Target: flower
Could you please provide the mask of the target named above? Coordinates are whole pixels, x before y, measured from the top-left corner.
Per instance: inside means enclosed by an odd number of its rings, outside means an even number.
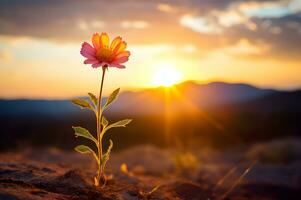
[[[97,68],[103,66],[122,68],[125,68],[125,66],[121,64],[127,62],[130,55],[130,52],[125,50],[127,45],[122,39],[121,37],[117,37],[113,40],[111,44],[110,45],[109,37],[107,33],[103,33],[100,35],[96,32],[92,37],[92,42],[93,46],[86,42],[85,41],[82,45],[81,52],[80,50],[81,55],[88,59],[84,60],[84,64],[91,64],[93,68]]]

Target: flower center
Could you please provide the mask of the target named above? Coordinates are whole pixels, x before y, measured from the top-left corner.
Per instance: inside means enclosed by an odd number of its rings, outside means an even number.
[[[96,57],[99,61],[108,62],[108,63],[113,61],[114,59],[114,54],[110,49],[104,48],[99,48],[96,53]]]

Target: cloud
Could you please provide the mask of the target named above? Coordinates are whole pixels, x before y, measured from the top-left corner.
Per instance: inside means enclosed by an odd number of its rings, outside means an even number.
[[[291,2],[290,0],[289,6],[288,4],[289,9],[293,11],[295,13],[300,12],[301,10],[301,1],[299,0],[292,0]]]
[[[160,3],[157,5],[157,9],[160,11],[168,13],[174,13],[178,11],[178,9],[176,7],[172,6],[169,4],[164,3]]]
[[[258,19],[269,18],[278,18],[292,14],[298,13],[301,9],[299,1],[293,0],[288,1],[235,1],[231,2],[228,6],[222,9],[214,9],[210,10],[204,15],[196,16],[187,18],[187,14],[182,16],[180,20],[180,24],[187,27],[200,32],[204,32],[221,33],[225,27],[230,27],[236,25],[241,24],[245,26],[251,30],[257,30],[257,25],[253,21],[254,18],[260,18]],[[279,33],[280,28],[274,28],[274,32],[273,30],[272,33]],[[186,19],[186,23],[183,23],[183,19]]]
[[[201,17],[197,17],[189,15],[183,15],[180,20],[180,24],[185,27],[189,28],[197,32],[203,33],[207,33],[218,34],[222,32],[222,30],[215,22],[211,22],[209,18]]]
[[[236,44],[219,49],[219,51],[221,51],[232,56],[248,56],[246,57],[260,56],[269,50],[270,48],[267,44],[261,43],[252,43],[248,40],[245,38],[241,39],[236,43]]]
[[[245,50],[250,48],[249,54],[253,55],[254,48],[246,43],[240,43],[246,39],[252,44],[262,43],[270,47],[264,51],[259,51],[257,55],[266,56],[266,58],[300,60],[300,56],[296,53],[301,51],[301,4],[299,0],[287,0],[283,1],[279,0],[274,0],[260,1],[256,0],[250,1],[237,1],[233,0],[221,5],[212,7],[213,4],[207,4],[208,10],[203,12],[203,8],[197,9],[191,9],[190,12],[185,12],[179,20],[179,24],[186,28],[190,29],[195,32],[201,33],[199,37],[202,37],[204,33],[212,35],[217,39],[220,37],[224,38],[216,45],[216,49],[222,49],[228,52],[229,49],[223,49],[238,44],[244,44]],[[204,2],[199,2],[199,5],[204,4]]]
[[[105,27],[106,25],[107,24],[103,21],[98,20],[88,21],[88,22],[83,20],[79,20],[77,25],[80,30],[92,32],[96,30],[98,30]]]
[[[136,2],[128,0],[101,1],[97,0],[81,1],[83,0],[47,0],[43,1],[35,0],[29,0],[25,1],[21,0],[13,0],[9,1],[0,1],[0,35],[5,35],[26,36],[66,41],[77,41],[88,36],[88,32],[102,31],[113,32],[120,32],[125,28],[130,28],[139,30],[149,25],[150,20],[154,21],[152,14],[154,10],[155,12],[162,13],[156,9],[157,2]],[[152,15],[145,16],[150,13]]]
[[[241,39],[246,39],[255,45],[260,40],[272,48],[262,53],[264,55],[296,58],[296,52],[300,51],[301,31],[301,5],[300,0],[196,0],[183,1],[171,0],[158,1],[138,0],[117,0],[109,1],[91,0],[87,1],[79,0],[47,0],[43,1],[35,0],[11,0],[9,1],[0,1],[0,36],[40,38],[44,40],[59,42],[79,42],[83,40],[90,40],[91,32],[100,32],[105,31],[114,35],[122,35],[131,44],[151,44],[158,43],[184,46],[188,43],[193,45],[198,49],[205,49],[209,51],[237,44]]]
[[[252,42],[262,42],[270,46],[269,50],[263,53],[262,56],[279,60],[283,59],[287,60],[296,61],[300,61],[300,57],[299,53],[301,50],[301,35],[300,33],[301,21],[297,14],[292,14],[292,15],[276,18],[264,19],[263,21],[258,19],[254,22],[258,25],[258,29],[256,31],[252,31],[247,29],[243,26],[235,26],[230,28],[225,31],[225,37],[231,38],[232,42],[236,42],[240,38],[246,38]],[[290,24],[290,27],[287,25]]]
[[[121,26],[122,28],[131,29],[142,29],[147,28],[149,27],[149,23],[145,21],[140,20],[137,20],[133,21],[123,21],[121,22]]]
[[[252,1],[250,2],[245,2],[233,4],[233,9],[237,10],[237,11],[250,18],[252,17],[263,18],[273,18],[282,17],[291,13],[294,13],[288,8],[288,4],[283,1],[265,1],[261,2],[257,1]]]

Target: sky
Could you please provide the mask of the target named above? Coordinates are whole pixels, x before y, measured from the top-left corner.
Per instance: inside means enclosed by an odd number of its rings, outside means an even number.
[[[260,87],[269,87],[283,89],[292,89],[301,88],[301,0],[109,0],[0,0],[0,98],[36,98],[61,99],[84,95],[88,92],[97,93],[100,83],[101,70],[83,64],[84,59],[79,53],[82,42],[86,41],[91,43],[91,36],[97,32],[106,32],[113,38],[120,35],[128,44],[127,48],[131,53],[130,60],[126,64],[126,69],[110,68],[105,78],[105,94],[120,86],[122,91],[129,90],[136,90],[159,86],[158,77],[165,77],[159,72],[170,71],[177,75],[177,81],[194,80],[201,83],[206,83],[211,81],[244,82]]]

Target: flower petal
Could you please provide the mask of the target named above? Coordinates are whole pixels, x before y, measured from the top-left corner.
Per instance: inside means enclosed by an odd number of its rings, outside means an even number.
[[[87,58],[95,58],[96,52],[96,51],[91,45],[86,42],[85,41],[82,45],[81,52],[80,50],[81,55],[82,55]]]
[[[85,51],[81,51],[80,53],[82,53],[80,54],[86,58],[91,59],[96,58]]]
[[[86,50],[93,53],[93,55],[96,51],[89,43],[85,42],[82,44],[82,49]]]
[[[118,54],[125,50],[125,49],[127,45],[124,41],[120,43],[114,48],[113,52],[116,54]]]
[[[109,48],[109,42],[110,44],[109,40],[109,37],[107,33],[102,33],[100,36],[100,47],[103,48]]]
[[[100,46],[100,35],[97,33],[95,33],[92,37],[92,42],[95,49],[98,49]]]
[[[116,64],[114,63],[118,64],[122,63],[127,62],[129,57],[127,56],[123,56],[125,57],[121,57],[115,60],[114,60],[113,64]]]
[[[113,50],[118,44],[122,42],[122,38],[119,36],[115,38],[114,39],[111,44],[110,49]]]
[[[127,56],[128,58],[130,56],[130,52],[128,51],[124,51],[120,53],[115,57],[118,58]]]
[[[97,68],[103,65],[103,63],[97,62],[99,63],[92,64],[93,69],[94,68]]]
[[[113,67],[120,68],[121,69],[126,67],[123,65],[117,64],[113,64],[113,63],[109,65],[109,67]]]
[[[97,59],[93,58],[94,59],[86,59],[84,62],[84,64],[93,64],[100,63]]]

